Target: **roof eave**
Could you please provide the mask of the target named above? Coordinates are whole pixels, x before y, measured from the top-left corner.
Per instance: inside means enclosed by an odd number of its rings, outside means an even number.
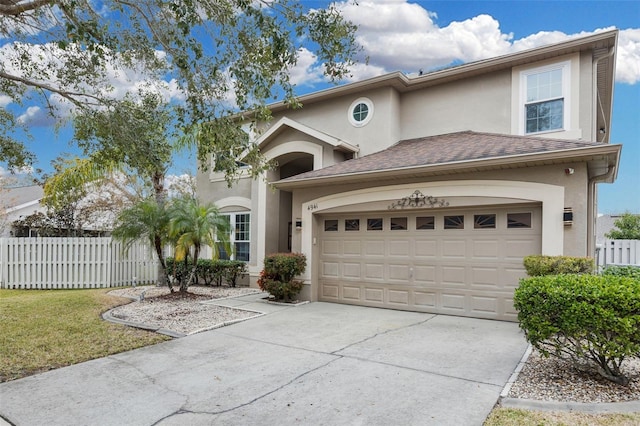
[[[598,157],[605,157],[609,166],[615,167],[615,174],[612,178],[611,182],[615,181],[622,145],[607,145],[551,151],[541,153],[513,155],[509,156],[459,161],[427,165],[370,171],[316,177],[303,179],[282,180],[271,183],[278,189],[292,189],[320,185],[357,182],[365,180],[380,179],[389,177],[400,178],[415,175],[455,174],[466,172],[472,169],[481,169],[485,170],[498,168],[502,168],[507,165],[511,168],[516,168],[536,166],[543,162],[553,162],[586,161]]]
[[[427,73],[419,77],[409,78],[403,72],[398,71],[356,82],[330,88],[301,96],[297,99],[304,105],[312,103],[331,97],[339,96],[367,89],[391,86],[402,92],[430,85],[438,84],[500,68],[506,68],[544,59],[553,56],[562,55],[605,46],[615,46],[617,38],[618,30],[610,30],[583,37],[574,38],[563,42],[539,47],[523,51],[477,61],[437,71]],[[267,106],[273,112],[289,109],[288,105],[281,101]]]

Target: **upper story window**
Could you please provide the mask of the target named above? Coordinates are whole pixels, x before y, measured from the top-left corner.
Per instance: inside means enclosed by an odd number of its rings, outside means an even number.
[[[348,118],[351,124],[356,127],[361,127],[365,125],[370,121],[373,116],[374,110],[373,104],[371,100],[367,98],[359,98],[352,103],[349,108],[348,113]]]
[[[529,134],[561,130],[565,130],[568,126],[568,119],[569,61],[549,66],[529,70],[521,72],[521,91],[523,126],[523,134]]]

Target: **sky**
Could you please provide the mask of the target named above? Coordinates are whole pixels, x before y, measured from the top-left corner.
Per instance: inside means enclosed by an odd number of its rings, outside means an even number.
[[[606,29],[616,28],[620,30],[617,56],[613,114],[610,136],[612,143],[624,145],[617,180],[614,184],[600,184],[598,212],[604,214],[631,212],[640,214],[640,1],[456,1],[358,0],[357,7],[352,0],[337,4],[346,17],[359,26],[357,38],[369,60],[368,64],[361,63],[352,69],[352,82],[394,71],[402,71],[409,74],[492,57],[556,42]],[[80,153],[70,143],[71,133],[68,126],[54,132],[54,122],[45,115],[43,105],[31,104],[17,112],[31,129],[34,139],[26,144],[37,156],[36,168],[51,171],[50,161],[63,153]],[[290,71],[299,96],[329,87],[322,75],[322,68],[310,52],[302,50],[298,66]],[[195,173],[195,161],[187,152],[176,157],[170,174]],[[136,85],[135,81],[118,80],[113,82],[123,93]],[[308,8],[325,8],[329,1],[304,1]],[[18,108],[6,103],[0,98],[0,107]],[[0,174],[7,172],[0,164]]]

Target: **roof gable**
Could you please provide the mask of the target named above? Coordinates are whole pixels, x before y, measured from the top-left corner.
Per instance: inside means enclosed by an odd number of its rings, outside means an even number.
[[[256,144],[261,148],[265,147],[268,143],[276,138],[280,134],[287,129],[292,129],[300,132],[334,147],[335,149],[347,152],[358,152],[359,148],[340,139],[327,134],[295,121],[287,117],[283,117],[274,124],[257,139]]]

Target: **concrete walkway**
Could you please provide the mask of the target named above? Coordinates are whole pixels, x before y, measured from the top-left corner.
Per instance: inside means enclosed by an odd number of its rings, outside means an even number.
[[[481,425],[497,401],[503,387],[528,346],[516,323],[501,322],[323,303],[313,303],[295,307],[269,305],[258,301],[255,295],[224,302],[268,313],[259,318],[152,346],[64,368],[0,385],[0,416],[16,425],[296,425]]]

